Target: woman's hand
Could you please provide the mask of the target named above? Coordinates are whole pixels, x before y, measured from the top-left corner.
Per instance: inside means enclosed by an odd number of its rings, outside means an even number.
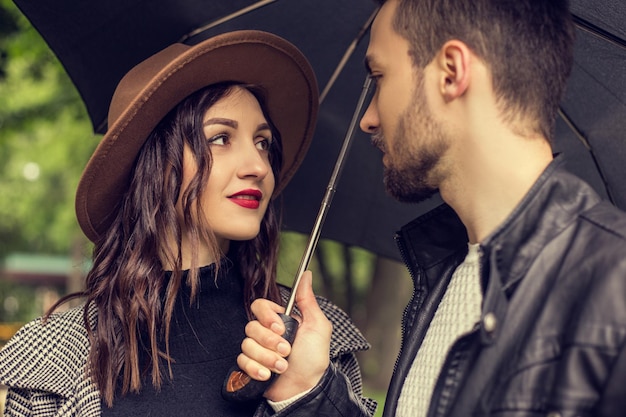
[[[258,380],[268,380],[271,371],[280,375],[273,384],[265,393],[265,397],[273,401],[282,401],[312,388],[319,382],[329,365],[329,354],[332,325],[321,310],[315,298],[312,288],[312,275],[310,271],[305,271],[302,277],[296,293],[296,304],[302,316],[296,318],[300,323],[292,346],[280,336],[286,331],[284,325],[277,313],[284,313],[284,308],[268,300],[258,299],[252,303],[251,309],[257,319],[249,322],[246,328],[246,338],[242,343],[242,351],[237,360],[238,366],[251,377]]]

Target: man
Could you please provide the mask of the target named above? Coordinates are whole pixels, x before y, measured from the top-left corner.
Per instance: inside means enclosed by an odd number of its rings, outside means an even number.
[[[550,145],[557,109],[572,63],[573,29],[566,0],[523,0],[389,0],[384,2],[373,24],[366,59],[367,70],[376,82],[376,92],[361,121],[361,128],[372,135],[372,142],[383,152],[386,190],[400,201],[419,202],[438,191],[446,204],[403,227],[398,237],[400,249],[414,279],[415,291],[403,319],[403,343],[385,403],[384,416],[619,416],[626,408],[626,215],[600,199],[588,185],[562,170],[559,158],[554,161]]]
[[[384,179],[388,191],[399,200],[417,203],[438,191],[446,204],[404,226],[398,236],[399,247],[414,279],[415,291],[403,317],[403,343],[385,402],[384,417],[429,416],[623,416],[626,403],[626,215],[598,197],[588,185],[563,170],[561,158],[553,159],[551,145],[556,113],[572,63],[573,28],[565,0],[389,0],[384,2],[373,24],[366,59],[368,70],[376,83],[376,92],[361,122],[361,128],[372,135],[373,144],[383,151]],[[260,348],[245,355],[268,367],[274,357]],[[248,335],[273,352],[279,340],[262,339],[260,331]],[[259,310],[257,329],[276,323],[276,318]]]

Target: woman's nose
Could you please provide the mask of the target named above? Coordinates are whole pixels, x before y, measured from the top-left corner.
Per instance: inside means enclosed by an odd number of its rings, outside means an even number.
[[[238,172],[240,177],[247,177],[252,176],[261,179],[265,177],[271,169],[267,152],[261,151],[257,148],[255,144],[251,143],[250,145],[245,146],[245,151],[241,156],[239,168]]]

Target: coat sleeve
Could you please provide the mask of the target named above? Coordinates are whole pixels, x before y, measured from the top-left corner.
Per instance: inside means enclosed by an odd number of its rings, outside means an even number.
[[[610,417],[622,415],[626,409],[626,387],[624,384],[624,379],[626,375],[626,347],[622,346],[621,351],[612,369],[611,376],[603,391],[601,400],[600,398],[597,408],[594,412],[594,416],[601,417]]]

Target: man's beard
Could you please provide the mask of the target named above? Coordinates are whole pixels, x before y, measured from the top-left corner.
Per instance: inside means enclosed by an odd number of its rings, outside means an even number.
[[[448,148],[448,142],[442,128],[433,118],[428,108],[426,101],[422,82],[416,88],[415,98],[400,118],[396,135],[391,142],[396,160],[388,159],[388,163],[384,169],[384,182],[387,192],[401,202],[418,203],[432,197],[438,190],[439,179],[436,173],[435,168]]]

